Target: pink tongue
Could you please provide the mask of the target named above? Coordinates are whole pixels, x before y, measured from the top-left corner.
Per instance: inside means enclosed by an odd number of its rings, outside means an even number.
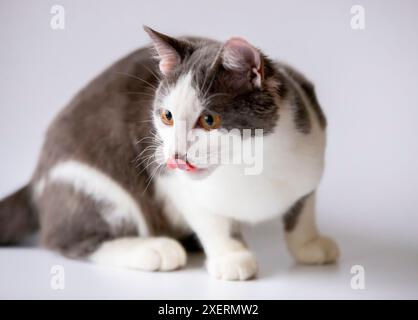
[[[177,163],[175,159],[171,158],[169,158],[167,162],[167,167],[170,169],[176,169],[177,167]]]
[[[196,171],[196,168],[184,160],[178,159],[169,158],[167,162],[167,167],[171,169],[175,169],[177,168],[181,170],[188,171]]]

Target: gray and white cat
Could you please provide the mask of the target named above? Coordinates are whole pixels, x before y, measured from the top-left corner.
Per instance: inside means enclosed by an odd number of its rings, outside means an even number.
[[[186,253],[182,241],[195,235],[207,256],[207,269],[212,276],[228,280],[245,280],[256,276],[257,266],[254,254],[246,247],[239,230],[239,223],[255,223],[283,216],[287,246],[297,262],[311,264],[331,263],[337,260],[339,252],[335,242],[317,232],[314,215],[315,193],[323,171],[326,140],[326,120],[317,101],[312,84],[302,75],[288,66],[272,61],[244,39],[232,38],[224,43],[202,38],[173,38],[145,27],[153,42],[153,46],[140,49],[116,63],[85,87],[58,116],[49,128],[37,168],[29,184],[0,202],[0,244],[16,243],[27,234],[40,227],[40,241],[45,246],[73,258],[81,258],[101,264],[151,271],[173,270],[186,265]],[[190,136],[212,136],[221,138],[233,131],[242,145],[253,139],[262,139],[262,170],[256,175],[243,174],[245,164],[201,161],[219,157],[219,150],[213,147],[197,158],[189,149],[204,140],[192,140]],[[242,135],[244,129],[263,129],[261,136],[246,138]],[[231,147],[227,152],[232,153],[241,148]]]

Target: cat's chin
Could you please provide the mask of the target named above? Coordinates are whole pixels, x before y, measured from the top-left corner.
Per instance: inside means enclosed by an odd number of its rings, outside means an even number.
[[[196,167],[196,170],[190,171],[179,170],[175,170],[177,174],[180,174],[185,176],[189,178],[194,180],[198,180],[206,178],[209,176],[216,170],[217,166],[212,166],[203,168]]]

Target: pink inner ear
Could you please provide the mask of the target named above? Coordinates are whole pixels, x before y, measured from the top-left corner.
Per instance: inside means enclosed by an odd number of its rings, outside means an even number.
[[[166,75],[172,71],[176,66],[176,65],[180,63],[180,58],[177,52],[169,45],[159,38],[152,34],[151,33],[151,37],[154,42],[154,46],[158,54],[160,60],[159,64],[159,68],[162,74]]]
[[[223,59],[224,67],[230,70],[241,72],[250,71],[254,74],[254,78],[251,83],[257,87],[261,87],[261,83],[263,79],[264,75],[260,52],[254,47],[244,39],[235,37],[227,41],[224,46]]]
[[[225,43],[224,48],[224,64],[231,69],[243,70],[244,69],[254,69],[259,70],[261,66],[261,61],[260,54],[256,48],[255,48],[243,38],[235,37],[230,39]]]
[[[159,63],[159,68],[162,74],[166,75],[172,71],[178,63],[178,60],[176,56],[175,55],[171,56],[167,55],[162,58],[161,59]]]

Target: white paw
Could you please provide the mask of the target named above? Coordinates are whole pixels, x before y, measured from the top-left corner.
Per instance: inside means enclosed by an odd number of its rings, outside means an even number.
[[[293,254],[297,262],[305,264],[323,264],[336,262],[339,257],[339,250],[337,245],[331,238],[320,236],[314,240],[296,248],[293,250]]]
[[[252,278],[256,275],[257,271],[257,264],[256,260],[254,256],[251,252],[247,250],[242,250],[244,251],[239,251],[227,253],[219,256],[212,257],[208,259],[207,266],[209,274],[217,278],[224,280],[247,280]]]
[[[179,242],[173,239],[167,238],[152,238],[145,241],[139,246],[136,259],[138,269],[149,271],[168,271],[177,269],[181,267],[185,266],[187,258],[185,250]]]

